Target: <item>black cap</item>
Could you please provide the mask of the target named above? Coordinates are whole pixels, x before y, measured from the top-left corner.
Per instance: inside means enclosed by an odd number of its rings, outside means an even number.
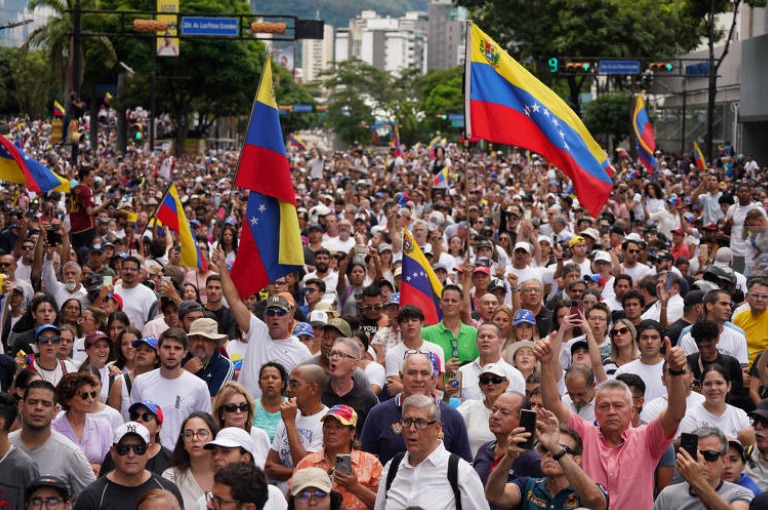
[[[626,235],[623,227],[617,225],[613,225],[610,229],[610,232],[618,235],[622,236]]]
[[[35,490],[42,488],[51,488],[59,492],[62,497],[65,501],[69,501],[70,497],[70,488],[67,481],[57,476],[46,475],[33,480],[31,484],[27,486],[25,498],[26,500],[30,499]]]
[[[506,287],[503,281],[499,279],[495,278],[493,278],[490,283],[488,287],[488,292],[491,292],[495,290],[501,290],[505,292],[506,294]]]
[[[204,311],[203,307],[200,303],[191,300],[187,300],[182,302],[178,309],[178,313],[179,319],[183,319],[189,313],[197,311],[202,312]]]
[[[763,399],[758,405],[756,409],[750,413],[750,417],[758,416],[764,419],[768,419],[768,399]]]

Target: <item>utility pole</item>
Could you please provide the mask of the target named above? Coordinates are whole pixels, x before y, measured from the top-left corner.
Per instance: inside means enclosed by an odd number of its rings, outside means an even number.
[[[709,42],[709,60],[708,65],[709,69],[708,84],[707,125],[706,146],[707,156],[711,164],[714,158],[713,143],[714,115],[716,94],[716,75],[714,49],[715,0],[711,0],[710,3],[708,44]]]
[[[79,101],[80,47],[81,25],[81,5],[80,0],[76,0],[73,15],[73,20],[72,57],[72,81],[71,85],[75,98]],[[71,163],[77,168],[79,157],[79,139],[73,140],[70,135],[71,151]],[[65,140],[69,133],[69,123],[66,123],[64,136]],[[70,102],[69,107],[72,113],[74,106]]]

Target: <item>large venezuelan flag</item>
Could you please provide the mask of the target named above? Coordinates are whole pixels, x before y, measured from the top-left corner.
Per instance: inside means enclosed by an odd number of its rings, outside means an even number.
[[[70,193],[70,181],[60,176],[26,154],[3,135],[0,135],[0,180],[21,184],[26,184],[29,190],[39,193],[44,193],[53,190]]]
[[[400,305],[413,304],[420,308],[424,314],[426,323],[433,326],[442,319],[442,312],[439,305],[443,287],[426,258],[409,231],[405,228],[403,236],[403,248],[402,273],[400,287]]]
[[[610,176],[614,172],[603,149],[597,144],[580,119],[564,101],[500,48],[496,42],[470,22],[468,27],[465,87],[466,115],[466,136],[475,136],[492,142],[519,146],[540,154],[567,174],[573,182],[579,201],[593,217],[597,216],[610,195],[613,184]]]
[[[232,278],[241,297],[246,297],[264,288],[270,282],[304,266],[304,255],[296,208],[295,196],[282,136],[277,105],[273,93],[271,59],[267,56],[263,70],[237,170],[236,185],[250,190],[241,235],[237,257],[231,271]]]
[[[697,142],[694,140],[694,158],[696,167],[701,170],[707,170],[706,160]]]
[[[633,116],[633,128],[635,133],[638,156],[639,160],[650,174],[654,171],[656,161],[654,155],[656,148],[653,128],[650,122],[642,95],[638,94]]]
[[[159,220],[167,227],[178,234],[181,246],[181,255],[180,264],[184,266],[193,267],[199,267],[204,271],[208,271],[206,260],[202,255],[193,233],[190,225],[187,220],[175,185],[171,184],[165,194],[157,210],[156,217]]]

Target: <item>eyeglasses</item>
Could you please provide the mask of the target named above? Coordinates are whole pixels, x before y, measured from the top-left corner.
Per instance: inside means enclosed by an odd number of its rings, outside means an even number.
[[[59,336],[45,336],[43,337],[39,337],[37,341],[40,345],[46,345],[50,343],[52,344],[56,344],[60,343],[61,339]]]
[[[80,393],[80,396],[83,401],[87,401],[89,397],[95,400],[99,392],[93,391],[90,392],[84,392]]]
[[[748,296],[756,300],[768,300],[768,294],[761,294],[753,292],[748,292]]]
[[[521,292],[524,293],[538,293],[540,289],[536,288],[524,288],[526,289],[521,289]]]
[[[11,267],[12,263],[6,262],[0,262],[0,267],[6,268]]]
[[[270,317],[274,317],[276,316],[280,317],[284,317],[288,312],[282,309],[270,309],[266,310],[266,315]]]
[[[310,490],[305,490],[296,495],[295,499],[306,502],[307,501],[314,497],[318,500],[326,498],[328,495],[328,493],[319,489],[314,491]]]
[[[142,420],[140,421],[148,422],[155,418],[155,415],[150,412],[144,412],[142,413],[134,412],[129,414],[130,420],[135,421]]]
[[[224,505],[235,504],[239,503],[239,500],[225,500],[218,496],[214,495],[210,492],[206,492],[205,497],[206,495],[206,502],[211,503],[214,509],[220,509]]]
[[[551,453],[549,449],[544,446],[540,443],[539,442],[538,448],[541,454],[549,454]],[[570,447],[566,445],[560,444],[561,447],[565,450],[567,454],[571,455],[575,455],[575,454],[574,450]]]
[[[501,384],[505,379],[505,378],[495,375],[493,376],[484,376],[479,378],[479,381],[481,385],[486,385],[490,383],[497,385]]]
[[[764,428],[768,428],[768,418],[765,418],[761,416],[756,415],[752,415],[752,425],[755,426],[760,425]]]
[[[143,455],[147,452],[148,446],[147,444],[115,444],[115,450],[119,456],[123,456],[127,455],[131,450],[137,455]]]
[[[436,420],[428,421],[422,419],[418,419],[406,418],[401,421],[401,425],[405,428],[409,428],[413,425],[419,430],[424,430],[430,425],[436,423]]]
[[[700,452],[706,462],[714,462],[718,460],[722,454],[722,451],[712,450],[700,450]]]
[[[55,510],[60,507],[58,506],[65,501],[62,498],[50,497],[44,499],[39,497],[36,497],[31,499],[27,503],[29,507],[35,510],[41,509],[45,504],[45,508],[51,510]]]
[[[276,281],[272,283],[274,284],[272,285],[279,286],[287,285],[287,281]]]
[[[626,327],[622,327],[624,328],[618,328],[611,331],[610,334],[612,336],[616,336],[625,334],[630,330]]]
[[[363,310],[366,311],[379,311],[384,307],[381,305],[365,305],[367,306],[363,306]]]
[[[249,412],[251,409],[249,402],[244,402],[240,404],[227,404],[222,406],[221,408],[224,412],[233,413],[239,411],[245,413]]]
[[[81,324],[87,321],[94,321],[95,323],[95,318],[91,316],[82,316],[82,317],[78,319],[78,323]]]
[[[202,429],[195,431],[191,430],[187,430],[183,432],[183,436],[185,440],[190,440],[197,439],[203,441],[209,438],[212,434],[207,430]]]
[[[331,351],[328,355],[329,360],[330,359],[336,358],[347,359],[359,359],[354,356],[343,352],[337,351]]]
[[[413,350],[409,350],[405,351],[403,360],[404,359],[405,360],[408,356],[416,354],[422,354],[426,356],[432,360],[434,355],[435,354],[430,351],[422,350],[411,349]]]
[[[32,251],[34,248],[34,246],[23,246],[22,249],[24,251]]]

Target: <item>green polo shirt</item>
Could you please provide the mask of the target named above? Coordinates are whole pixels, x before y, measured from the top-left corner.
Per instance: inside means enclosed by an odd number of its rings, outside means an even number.
[[[476,344],[477,336],[477,329],[461,322],[457,340],[459,359],[462,365],[475,360],[480,355]],[[426,327],[422,329],[422,337],[425,341],[429,341],[442,347],[446,361],[453,357],[453,351],[452,347],[453,333],[443,325],[445,324],[441,321],[435,325]]]

